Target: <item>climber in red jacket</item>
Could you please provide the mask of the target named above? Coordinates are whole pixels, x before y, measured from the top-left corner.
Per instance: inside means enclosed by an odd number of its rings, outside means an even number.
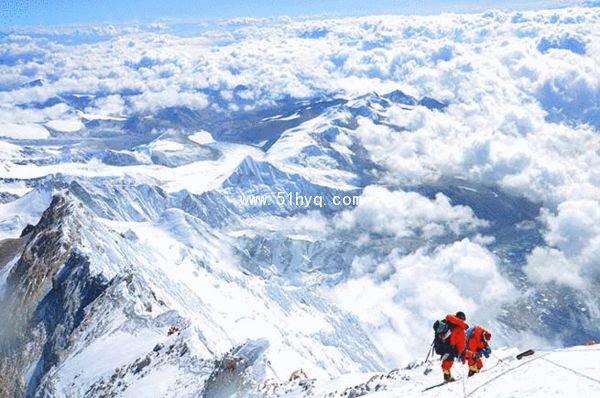
[[[468,362],[469,368],[468,376],[470,377],[477,373],[482,369],[483,365],[482,358],[481,360],[482,355],[488,358],[491,353],[491,348],[489,345],[492,335],[489,331],[480,326],[476,326],[467,330],[467,347],[466,358]]]
[[[456,358],[464,359],[466,348],[466,335],[465,331],[469,328],[465,321],[467,317],[461,310],[454,315],[448,314],[445,319],[449,326],[449,329],[444,339],[444,344],[447,348],[446,352],[442,357],[442,369],[444,377],[444,381],[448,382],[456,380],[452,376],[450,370]]]

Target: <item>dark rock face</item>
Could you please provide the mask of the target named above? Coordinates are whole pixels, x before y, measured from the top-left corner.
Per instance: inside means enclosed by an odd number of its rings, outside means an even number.
[[[21,253],[24,247],[27,242],[28,238],[27,236],[23,236],[17,239],[7,239],[0,241],[0,270],[7,265],[8,262],[13,260],[15,257]]]
[[[55,197],[50,206],[43,214],[41,219],[32,232],[32,237],[22,253],[21,257],[8,276],[6,302],[8,308],[19,309],[8,314],[6,326],[10,325],[11,330],[4,330],[4,335],[20,335],[35,311],[38,304],[52,288],[52,281],[59,269],[66,261],[70,254],[71,244],[67,238],[69,225],[63,225],[69,213],[68,204],[64,198]]]
[[[35,227],[34,225],[28,224],[22,231],[20,235],[20,237],[23,237],[27,235],[33,231]]]
[[[15,200],[19,198],[18,196],[11,193],[5,192],[0,192],[0,203],[8,203]]]
[[[103,293],[107,286],[107,282],[99,277],[90,275],[88,259],[74,251],[56,276],[53,282],[53,288],[39,304],[34,315],[33,323],[44,330],[47,337],[46,342],[43,347],[42,358],[37,365],[28,386],[28,392],[35,391],[40,377],[46,373],[51,367],[59,362],[61,354],[69,345],[72,332],[79,326],[85,316],[84,311],[87,306]]]
[[[35,396],[39,381],[50,367],[56,363],[62,351],[68,346],[71,333],[82,322],[85,307],[103,292],[107,282],[89,274],[89,260],[77,251],[74,245],[79,228],[73,209],[74,204],[64,197],[55,197],[37,225],[31,231],[31,236],[18,261],[8,275],[6,291],[1,307],[8,311],[1,313],[0,332],[0,396],[12,397]],[[26,369],[33,369],[29,380],[22,379]]]

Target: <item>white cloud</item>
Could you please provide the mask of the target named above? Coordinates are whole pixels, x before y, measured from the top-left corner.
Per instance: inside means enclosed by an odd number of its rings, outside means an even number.
[[[581,254],[584,250],[596,237],[600,236],[600,202],[596,201],[587,200],[585,201],[569,201],[561,203],[558,207],[558,214],[554,215],[547,215],[547,222],[549,230],[546,235],[546,239],[549,244],[560,248],[566,255],[571,256]]]
[[[423,248],[408,256],[400,256],[395,251],[382,261],[377,262],[363,258],[357,259],[353,265],[354,271],[362,276],[354,278],[332,290],[329,296],[341,307],[357,316],[368,325],[369,332],[377,344],[394,363],[401,363],[422,354],[428,349],[423,337],[431,335],[431,325],[437,317],[460,310],[465,311],[468,319],[476,319],[479,324],[491,323],[500,310],[501,306],[517,296],[514,288],[498,271],[495,257],[485,248],[469,240],[465,239],[430,251]]]
[[[584,288],[585,282],[579,274],[579,270],[576,264],[565,257],[565,255],[559,250],[547,247],[539,247],[534,249],[528,257],[526,266],[524,270],[530,280],[535,283],[549,283],[554,282],[576,288]]]
[[[89,114],[102,117],[113,116],[122,116],[125,112],[125,103],[122,97],[117,94],[107,96],[98,98],[93,101],[92,104],[85,109],[85,112]]]
[[[49,137],[49,133],[47,129],[41,126],[34,124],[26,124],[4,123],[0,123],[0,137],[6,137],[16,139],[44,139]]]
[[[162,91],[147,91],[141,94],[130,97],[129,100],[132,109],[137,112],[152,112],[164,108],[182,106],[188,107],[192,109],[204,109],[209,103],[205,95],[200,93],[180,92],[172,88],[168,88]]]
[[[201,130],[187,137],[190,139],[190,140],[199,144],[205,145],[213,143],[215,141],[211,133],[207,131]]]
[[[47,128],[61,132],[76,132],[82,130],[84,126],[80,119],[65,119],[63,120],[52,120],[45,124]]]
[[[0,107],[0,121],[4,121],[10,123],[22,124],[31,123],[44,123],[50,120],[54,120],[69,116],[71,112],[70,108],[65,104],[58,104],[41,109],[29,108],[20,108]]]
[[[261,105],[285,95],[309,96],[317,93],[343,91],[356,94],[401,84],[411,87],[421,94],[455,102],[480,103],[495,95],[509,105],[514,102],[510,97],[523,91],[535,95],[545,83],[571,69],[579,73],[593,93],[597,93],[596,77],[598,46],[597,33],[598,15],[591,9],[573,8],[565,10],[520,13],[517,19],[526,23],[513,23],[513,14],[496,12],[479,15],[446,15],[439,17],[380,16],[329,20],[249,19],[243,23],[225,22],[222,31],[209,31],[194,37],[177,37],[167,33],[168,23],[154,24],[148,32],[138,26],[108,26],[46,29],[34,28],[8,36],[8,40],[0,45],[0,51],[11,64],[0,66],[1,83],[27,82],[38,76],[47,80],[47,85],[36,90],[16,88],[0,95],[4,103],[16,103],[47,98],[62,92],[78,91],[94,94],[117,94],[125,89],[158,92],[171,88],[178,92],[206,89],[228,91],[241,84],[249,87],[243,94]],[[554,47],[572,47],[569,38],[585,44],[585,54],[553,48],[543,54],[537,48],[544,39]],[[64,44],[60,38],[78,35],[96,35],[98,41]]]
[[[470,208],[463,206],[453,206],[445,195],[438,193],[435,199],[431,200],[415,192],[390,191],[384,187],[376,186],[367,186],[364,191],[359,204],[356,208],[341,213],[335,222],[336,227],[341,229],[361,231],[403,238],[420,238],[425,240],[450,234],[456,235],[475,230],[479,227],[487,225],[485,221],[477,219]]]
[[[557,213],[546,212],[543,217],[548,229],[544,236],[548,246],[536,248],[528,258],[525,272],[532,281],[538,283],[547,283],[552,282],[585,289],[593,286],[589,284],[600,276],[600,202],[588,200],[572,200],[561,203],[558,207]]]

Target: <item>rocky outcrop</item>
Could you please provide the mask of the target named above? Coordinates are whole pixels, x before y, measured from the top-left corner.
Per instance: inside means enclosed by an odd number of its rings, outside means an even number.
[[[67,195],[54,197],[50,206],[43,214],[39,222],[32,230],[18,260],[8,275],[1,307],[7,310],[1,314],[0,331],[0,396],[20,397],[33,395],[39,379],[56,361],[59,352],[69,344],[70,333],[82,321],[84,308],[102,292],[107,282],[100,277],[89,275],[89,260],[76,249],[81,224],[78,220],[82,213],[78,208],[78,203]]]

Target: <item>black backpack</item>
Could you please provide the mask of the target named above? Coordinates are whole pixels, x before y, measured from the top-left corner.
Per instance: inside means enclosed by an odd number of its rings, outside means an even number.
[[[434,339],[433,344],[435,353],[439,355],[443,355],[450,352],[450,348],[448,340],[444,340],[444,338],[449,330],[450,330],[450,326],[445,319],[441,320],[437,320],[433,325],[434,333]]]

